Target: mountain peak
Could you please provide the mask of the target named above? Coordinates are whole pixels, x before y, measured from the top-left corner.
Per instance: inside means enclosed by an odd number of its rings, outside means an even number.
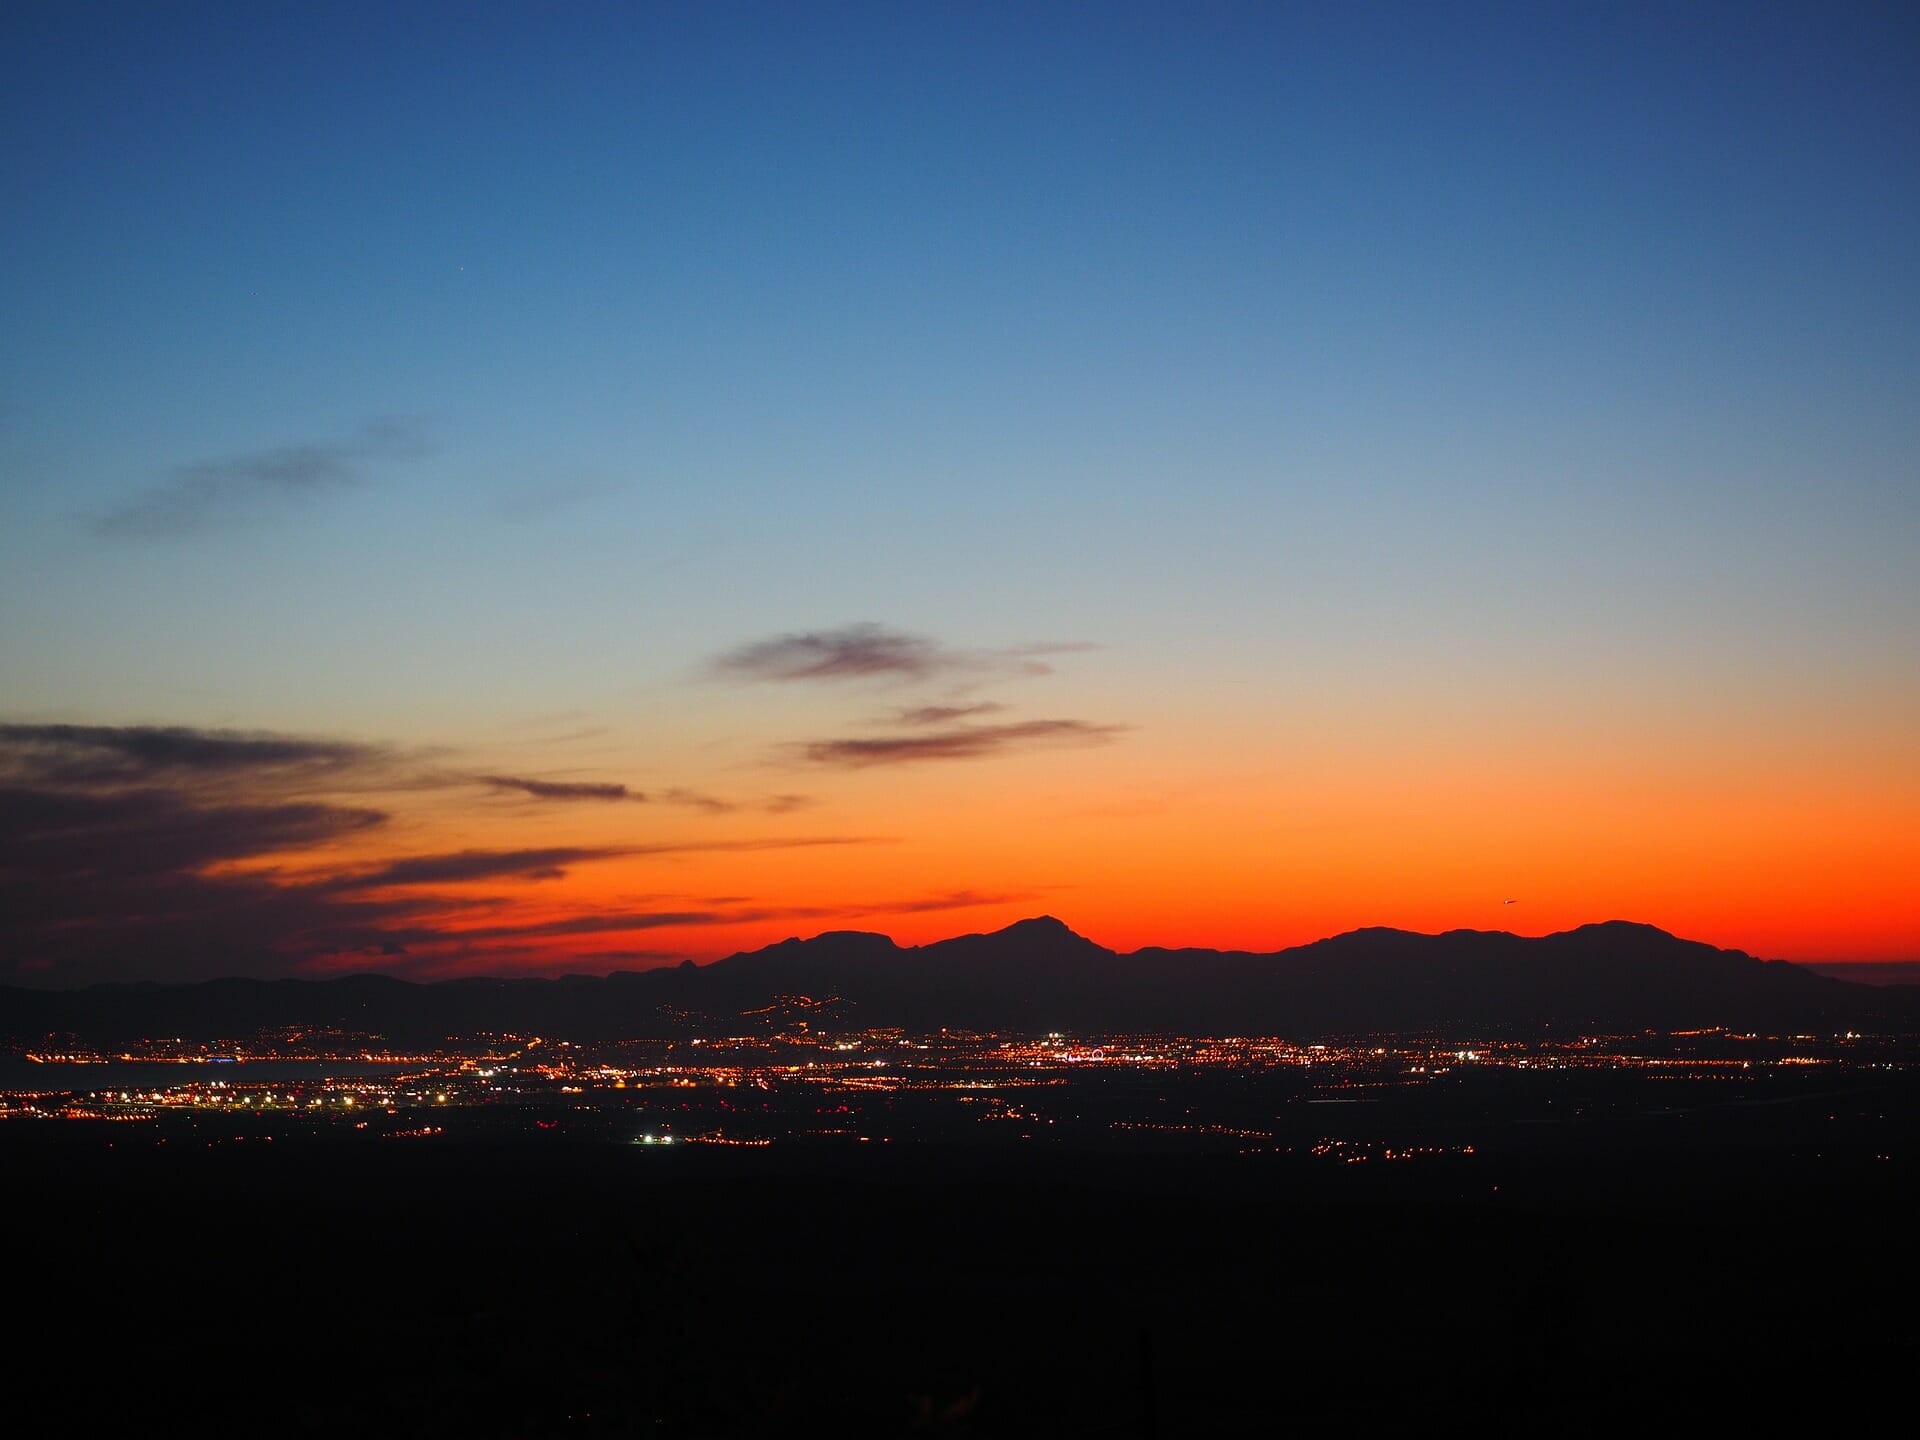
[[[1624,939],[1629,938],[1672,940],[1677,938],[1672,933],[1650,924],[1619,919],[1583,924],[1573,930],[1559,933],[1594,938]]]
[[[898,947],[890,937],[878,933],[854,930],[822,931],[810,937],[792,936],[755,950],[734,953],[703,968],[733,969],[772,966],[789,967],[803,964],[823,954],[852,953],[867,956],[896,953]]]
[[[1840,1024],[1912,1028],[1920,998],[1852,985],[1675,937],[1651,926],[1614,920],[1538,938],[1465,930],[1436,935],[1372,928],[1278,953],[1146,950],[1123,956],[1079,935],[1056,917],[1041,914],[989,934],[971,934],[902,949],[887,936],[842,930],[788,941],[700,966],[668,967],[614,980],[474,979],[423,986],[367,974],[329,981],[219,982],[191,986],[70,992],[0,988],[0,1036],[95,1031],[113,1039],[191,1032],[202,1038],[291,1023],[374,1030],[417,1044],[476,1030],[528,1029],[593,1039],[673,1034],[761,1010],[783,995],[835,996],[859,1025],[1039,1032],[1315,1035],[1434,1032],[1465,1035],[1547,1026],[1598,1034],[1722,1025],[1802,1029]]]
[[[1050,915],[1040,915],[1019,920],[995,933],[1002,935],[1038,938],[1043,937],[1085,939],[1062,921]]]

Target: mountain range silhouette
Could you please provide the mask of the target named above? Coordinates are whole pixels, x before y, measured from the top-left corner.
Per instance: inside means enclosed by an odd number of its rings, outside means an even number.
[[[0,988],[0,1033],[18,1042],[63,1033],[100,1045],[161,1036],[203,1041],[284,1026],[333,1026],[412,1045],[487,1031],[599,1040],[724,1031],[807,1018],[815,1030],[874,1027],[1101,1033],[1130,1032],[1284,1036],[1425,1031],[1623,1032],[1724,1026],[1749,1030],[1920,1029],[1920,986],[1866,986],[1676,937],[1650,925],[1612,921],[1536,938],[1468,929],[1430,935],[1384,928],[1363,929],[1273,953],[1187,949],[1109,950],[1045,915],[993,931],[903,948],[884,935],[846,930],[786,941],[710,963],[598,976],[413,982],[370,973],[324,980],[220,980],[190,984],[106,984],[70,991]]]

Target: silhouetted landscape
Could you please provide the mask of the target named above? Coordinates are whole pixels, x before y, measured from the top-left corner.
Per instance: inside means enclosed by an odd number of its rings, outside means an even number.
[[[913,949],[873,934],[829,933],[702,965],[610,976],[414,984],[377,976],[5,992],[0,1144],[12,1167],[9,1232],[36,1236],[18,1291],[34,1322],[18,1404],[55,1427],[248,1426],[312,1435],[1212,1435],[1311,1425],[1467,1427],[1498,1434],[1840,1420],[1897,1399],[1920,1339],[1909,1300],[1920,1265],[1908,1209],[1920,1146],[1920,1052],[1910,990],[1856,985],[1618,922],[1546,937],[1367,930],[1272,955],[1153,950],[1117,955],[1044,918]],[[110,1383],[74,1389],[54,1367],[99,1368]]]
[[[1500,932],[1461,931],[1429,936],[1387,929],[1361,930],[1275,954],[1153,949],[1118,955],[1047,917],[997,931],[903,949],[883,935],[844,931],[791,941],[707,964],[560,979],[460,980],[421,985],[370,974],[326,980],[224,980],[191,985],[100,985],[77,991],[0,989],[0,1037],[70,1032],[108,1046],[163,1032],[205,1040],[276,1025],[347,1026],[411,1045],[476,1031],[552,1031],[587,1041],[673,1035],[795,995],[836,1005],[838,1018],[864,1026],[1283,1035],[1477,1028],[1619,1031],[1707,1026],[1896,1026],[1920,1023],[1920,986],[1866,986],[1674,937],[1653,927],[1614,921],[1536,939]]]

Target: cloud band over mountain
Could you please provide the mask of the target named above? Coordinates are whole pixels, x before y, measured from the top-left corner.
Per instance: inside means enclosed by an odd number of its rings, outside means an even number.
[[[619,861],[637,864],[693,855],[746,855],[875,843],[859,835],[733,835],[439,850],[406,845],[414,827],[361,797],[384,790],[449,794],[447,778],[382,745],[276,734],[169,727],[0,724],[0,978],[64,984],[111,978],[285,974],[319,965],[457,963],[469,968],[543,963],[542,954],[502,942],[638,929],[722,925],[769,912],[750,901],[709,910],[673,909],[594,920],[589,915],[516,919],[528,895],[584,866]],[[543,784],[500,775],[517,790]],[[700,808],[696,791],[674,802]],[[562,785],[562,798],[578,798],[579,787]]]

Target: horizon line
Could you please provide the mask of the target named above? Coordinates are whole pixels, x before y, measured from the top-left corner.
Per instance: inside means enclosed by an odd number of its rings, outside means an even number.
[[[1649,922],[1613,918],[1535,935],[1506,930],[1459,927],[1437,931],[1418,931],[1390,925],[1366,925],[1271,950],[1225,949],[1210,946],[1152,945],[1119,951],[1098,942],[1048,912],[1018,919],[994,930],[962,932],[920,944],[904,945],[880,930],[837,928],[786,937],[768,944],[699,962],[688,956],[645,967],[550,972],[493,973],[417,978],[380,969],[344,968],[332,973],[292,973],[275,976],[232,974],[180,980],[152,979],[95,980],[73,985],[20,983],[17,978],[0,985],[0,990],[73,993],[102,988],[182,988],[234,982],[326,984],[359,979],[378,979],[408,986],[597,980],[690,968],[704,970],[740,958],[841,935],[883,939],[902,952],[914,952],[961,941],[992,938],[1029,927],[1052,926],[1119,959],[1157,953],[1197,952],[1270,958],[1290,954],[1358,935],[1389,934],[1429,940],[1468,935],[1536,943],[1596,930],[1619,928],[1653,933],[1678,943],[1700,945],[1720,953],[1822,973],[1914,969],[1916,984],[1920,984],[1920,959],[1805,961],[1771,959],[1743,950],[1691,939]]]

